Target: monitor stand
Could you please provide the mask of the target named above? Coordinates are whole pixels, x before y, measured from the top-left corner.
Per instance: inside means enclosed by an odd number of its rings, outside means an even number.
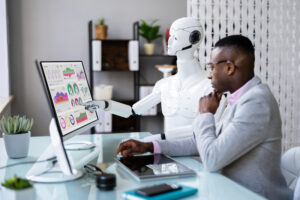
[[[93,143],[88,141],[74,141],[72,142],[68,142],[64,143],[65,150],[70,151],[85,150],[89,150],[94,148],[97,146]]]
[[[36,182],[51,183],[58,182],[62,182],[74,180],[79,178],[84,174],[80,171],[76,170],[72,168],[64,147],[63,141],[59,134],[55,120],[52,118],[49,128],[50,132],[51,143],[28,172],[26,178],[32,181]],[[55,157],[56,155],[56,160],[50,161],[40,162],[38,161],[43,161]],[[57,160],[59,167],[54,167]]]

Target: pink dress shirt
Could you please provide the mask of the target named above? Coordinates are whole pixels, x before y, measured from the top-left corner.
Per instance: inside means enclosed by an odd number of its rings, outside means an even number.
[[[160,146],[159,145],[157,141],[154,141],[152,142],[154,147],[154,152],[152,153],[156,154],[160,154],[161,152]]]
[[[243,93],[243,92],[249,83],[249,81],[246,83],[241,87],[233,93],[229,95],[228,100],[228,104],[231,106],[233,106],[239,99]]]

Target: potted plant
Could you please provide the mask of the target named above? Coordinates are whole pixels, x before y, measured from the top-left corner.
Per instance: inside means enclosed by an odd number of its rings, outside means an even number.
[[[106,40],[107,38],[107,30],[108,28],[106,24],[105,23],[105,19],[103,18],[101,18],[98,25],[95,25],[95,31],[96,39],[102,40]]]
[[[1,120],[0,121],[0,129],[3,133],[3,137],[7,154],[10,158],[19,158],[26,157],[28,154],[30,137],[31,133],[30,131],[32,127],[33,123],[33,119],[27,119],[25,116],[21,117],[17,116],[9,117],[7,119],[3,116]]]
[[[146,39],[147,43],[144,44],[144,48],[146,56],[147,55],[151,55],[155,52],[154,51],[155,46],[153,42],[152,44],[152,41],[163,36],[160,34],[158,34],[160,28],[161,27],[157,25],[153,25],[158,21],[157,19],[148,24],[143,20],[141,20],[141,25],[139,25],[139,33],[142,37]]]
[[[6,179],[4,183],[2,183],[2,195],[3,199],[8,200],[21,200],[26,199],[34,200],[35,198],[35,190],[32,183],[26,179],[23,179],[16,176],[14,176],[14,177],[7,180]]]

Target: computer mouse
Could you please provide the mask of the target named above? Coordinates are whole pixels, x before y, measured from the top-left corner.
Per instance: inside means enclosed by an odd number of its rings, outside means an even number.
[[[114,188],[116,185],[116,175],[114,174],[108,173],[104,173],[100,175],[98,175],[97,174],[96,179],[97,187],[101,190],[110,190],[114,189]]]

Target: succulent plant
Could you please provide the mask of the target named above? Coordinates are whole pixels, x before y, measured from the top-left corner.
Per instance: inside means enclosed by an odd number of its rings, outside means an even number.
[[[20,190],[28,188],[30,188],[34,185],[31,182],[26,179],[24,179],[20,178],[15,175],[14,177],[6,180],[4,181],[6,182],[2,183],[2,186],[10,189],[16,190]]]
[[[158,34],[160,27],[161,26],[154,26],[154,24],[158,21],[157,19],[148,24],[143,20],[141,20],[141,25],[139,25],[139,30],[140,30],[139,34],[146,39],[148,43],[150,43],[155,39],[163,36],[160,34]]]
[[[17,116],[9,117],[7,119],[3,116],[1,120],[0,121],[0,130],[6,134],[15,134],[24,133],[30,131],[34,122],[34,120],[33,119],[29,119],[24,116],[22,117]]]
[[[105,25],[105,19],[103,18],[101,18],[99,22],[100,25]]]

